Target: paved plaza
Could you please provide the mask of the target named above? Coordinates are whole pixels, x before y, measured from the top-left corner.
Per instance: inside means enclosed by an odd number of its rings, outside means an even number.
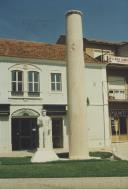
[[[87,177],[85,178],[45,178],[23,179],[0,179],[0,189],[29,189],[27,188],[36,189],[128,189],[128,177]]]

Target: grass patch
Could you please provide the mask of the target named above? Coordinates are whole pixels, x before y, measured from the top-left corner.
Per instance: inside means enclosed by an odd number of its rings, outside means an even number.
[[[31,162],[30,161],[31,157],[17,157],[19,158],[15,157],[0,157],[0,165],[17,165],[30,164]]]
[[[24,158],[0,158],[0,163],[1,161],[0,168],[0,178],[52,178],[73,177],[96,177],[94,176],[101,177],[108,177],[115,176],[113,177],[120,176],[118,177],[128,176],[128,161],[124,161],[118,160],[114,161],[106,160],[92,160],[74,161],[68,160],[70,161],[61,161],[46,163],[31,163],[30,161],[30,157],[26,157]]]

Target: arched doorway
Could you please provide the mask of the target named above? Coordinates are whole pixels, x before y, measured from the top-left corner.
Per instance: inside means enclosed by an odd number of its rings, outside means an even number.
[[[32,150],[37,148],[38,146],[38,131],[37,122],[37,118],[39,115],[39,113],[33,110],[29,109],[22,109],[15,111],[12,115],[12,120],[11,124],[12,128],[12,150]]]

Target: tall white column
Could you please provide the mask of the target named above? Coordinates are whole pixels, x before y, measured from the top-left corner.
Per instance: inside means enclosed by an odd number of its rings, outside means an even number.
[[[86,120],[86,106],[85,85],[85,66],[84,62],[83,43],[82,22],[82,13],[76,10],[72,10],[67,12],[66,17],[66,31],[67,53],[67,79],[68,101],[68,110],[69,132],[69,158],[72,159],[85,159],[89,157],[88,146],[88,140]]]

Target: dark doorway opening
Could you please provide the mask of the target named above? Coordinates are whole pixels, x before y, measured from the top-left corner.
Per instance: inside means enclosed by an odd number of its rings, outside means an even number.
[[[37,118],[12,118],[12,150],[32,150],[37,148],[38,146],[38,131],[37,122]]]
[[[52,134],[53,144],[53,148],[63,148],[63,119],[61,118],[52,118]]]
[[[127,134],[127,130],[126,119],[125,117],[120,117],[120,134]]]

